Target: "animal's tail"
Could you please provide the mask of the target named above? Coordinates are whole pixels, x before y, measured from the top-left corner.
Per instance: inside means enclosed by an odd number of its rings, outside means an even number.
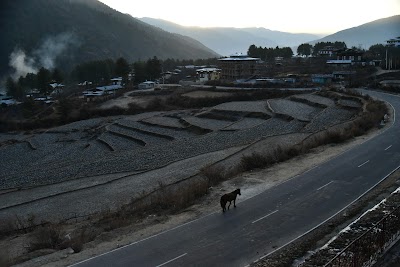
[[[221,207],[224,209],[225,204],[222,197],[221,196],[220,203]]]

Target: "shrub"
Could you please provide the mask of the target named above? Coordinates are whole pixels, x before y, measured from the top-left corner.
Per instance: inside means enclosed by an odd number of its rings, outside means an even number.
[[[62,242],[65,235],[65,233],[62,229],[61,226],[51,224],[49,225],[40,226],[33,234],[33,242],[31,242],[31,245],[30,250],[32,251],[46,248],[57,249]]]
[[[222,181],[226,179],[226,173],[224,168],[220,166],[207,166],[201,169],[201,171],[202,175],[206,177],[208,181],[208,185],[213,186],[211,185],[215,185]]]
[[[253,153],[249,156],[243,156],[241,159],[240,165],[244,171],[247,171],[259,168],[264,168],[270,166],[274,161],[274,160],[271,156],[267,155],[263,155],[259,153]]]
[[[11,266],[11,261],[9,253],[9,251],[7,251],[7,247],[5,250],[1,250],[0,253],[0,266]]]

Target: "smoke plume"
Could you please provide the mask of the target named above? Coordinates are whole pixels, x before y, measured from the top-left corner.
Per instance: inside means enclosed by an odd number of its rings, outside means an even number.
[[[22,49],[18,48],[14,49],[10,56],[9,65],[15,70],[12,76],[14,79],[18,79],[21,76],[25,77],[27,73],[32,73],[36,74],[41,67],[48,69],[54,69],[56,66],[56,62],[57,58],[61,56],[67,49],[73,46],[77,46],[79,43],[77,38],[75,34],[66,32],[48,38],[42,42],[40,46],[32,51],[31,55],[27,55]]]
[[[36,66],[35,61],[32,57],[27,57],[24,51],[20,49],[15,49],[10,56],[10,60],[9,65],[15,69],[14,73],[11,77],[15,80],[19,78],[21,76],[25,77],[27,73],[34,73],[36,74],[38,70]]]

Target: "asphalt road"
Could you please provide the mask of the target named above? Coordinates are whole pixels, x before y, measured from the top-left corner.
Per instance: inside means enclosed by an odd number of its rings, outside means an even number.
[[[355,201],[394,171],[400,167],[400,122],[394,121],[393,125],[381,134],[330,160],[308,171],[241,203],[239,195],[237,208],[231,209],[226,213],[218,212],[146,239],[76,264],[76,266],[234,266],[244,266],[269,254],[313,229]],[[396,110],[400,110],[400,97],[376,92],[369,93],[390,103]]]

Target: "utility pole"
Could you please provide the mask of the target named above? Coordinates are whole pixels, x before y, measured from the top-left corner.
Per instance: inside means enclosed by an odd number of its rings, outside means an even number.
[[[386,61],[385,59],[386,66],[386,70],[388,70],[388,48],[386,45]]]

